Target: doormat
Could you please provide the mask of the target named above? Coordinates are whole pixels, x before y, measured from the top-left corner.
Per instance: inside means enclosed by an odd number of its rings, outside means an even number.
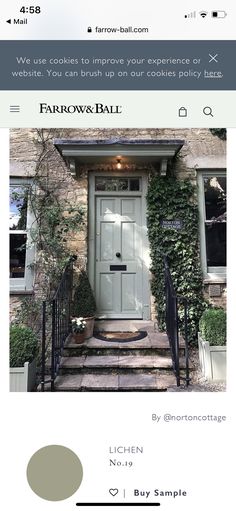
[[[146,337],[147,337],[147,332],[145,331],[137,331],[133,332],[100,332],[95,335],[96,338],[102,340],[109,342],[128,342],[137,341]]]

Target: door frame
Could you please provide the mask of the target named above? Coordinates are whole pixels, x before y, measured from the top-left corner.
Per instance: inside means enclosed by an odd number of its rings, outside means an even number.
[[[95,290],[95,268],[96,264],[95,257],[96,233],[96,196],[104,197],[107,196],[141,197],[141,208],[142,248],[143,271],[142,272],[142,320],[149,320],[151,317],[151,310],[150,275],[150,260],[149,245],[147,231],[147,213],[146,198],[148,183],[148,177],[147,172],[121,171],[123,172],[109,171],[90,171],[88,177],[89,181],[88,204],[88,274],[92,289]],[[95,177],[109,177],[140,177],[142,184],[140,191],[131,192],[127,191],[113,192],[95,191]]]

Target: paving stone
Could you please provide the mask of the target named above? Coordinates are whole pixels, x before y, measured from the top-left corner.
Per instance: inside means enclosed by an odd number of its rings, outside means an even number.
[[[134,389],[140,388],[144,389],[143,388],[147,389],[151,387],[154,388],[156,387],[156,375],[142,374],[129,374],[125,375],[119,375],[119,389],[132,388],[136,388]]]
[[[81,386],[84,390],[108,390],[117,390],[118,388],[118,375],[105,375],[85,374],[87,375],[83,375],[82,379]]]
[[[66,375],[58,376],[55,381],[55,386],[56,390],[61,391],[65,390],[66,391],[70,390],[73,391],[77,391],[81,390],[81,386],[82,376],[81,374],[78,374],[74,375]]]
[[[87,356],[85,360],[84,367],[115,367],[113,366],[118,367],[119,363],[118,362],[118,356],[109,356],[100,355],[96,356]]]
[[[165,390],[170,386],[175,384],[175,378],[171,373],[170,375],[161,373],[155,374],[137,374],[119,375],[119,390],[131,389],[136,390],[140,389],[141,390]]]
[[[80,357],[63,357],[61,360],[60,367],[67,368],[81,368],[84,366],[85,358],[87,357],[83,356],[78,356]]]
[[[126,356],[120,356],[119,359],[119,365],[120,367],[145,368],[170,368],[172,367],[172,363],[171,359],[167,357],[153,356],[136,356],[128,355]]]
[[[120,343],[119,342],[120,348],[128,348],[126,349],[133,348],[141,349],[146,348],[151,348],[151,342],[148,336],[144,338],[136,341],[133,341]]]
[[[112,348],[119,348],[121,343],[117,342],[110,342],[101,340],[94,337],[92,337],[86,342],[86,346],[90,347],[91,348],[101,349]]]
[[[151,343],[151,347],[165,349],[170,349],[169,342],[167,335],[164,333],[156,332],[158,333],[149,333],[149,335],[148,336]],[[182,347],[184,347],[184,342],[182,338],[180,338],[179,342],[179,346]]]
[[[149,335],[148,336],[152,347],[159,348],[169,348],[169,343],[168,338],[166,334],[158,333],[149,333]]]
[[[154,367],[159,368],[161,368],[166,369],[164,368],[171,369],[172,367],[172,361],[171,357],[165,356],[154,356]]]

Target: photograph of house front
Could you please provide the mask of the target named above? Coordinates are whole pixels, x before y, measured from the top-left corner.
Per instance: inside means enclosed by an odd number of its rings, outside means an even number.
[[[226,349],[225,319],[226,299],[226,129],[10,129],[10,323],[11,390],[66,391],[163,391],[176,389],[195,390],[224,390]],[[34,368],[33,384],[25,383],[33,364]]]

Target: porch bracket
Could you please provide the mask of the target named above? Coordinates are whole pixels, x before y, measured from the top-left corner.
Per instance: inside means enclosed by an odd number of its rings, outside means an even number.
[[[162,159],[161,162],[160,171],[160,175],[165,177],[167,172],[167,170],[168,160],[166,159]]]
[[[70,172],[70,173],[72,177],[76,177],[76,168],[75,159],[71,158],[70,159],[68,163]]]

